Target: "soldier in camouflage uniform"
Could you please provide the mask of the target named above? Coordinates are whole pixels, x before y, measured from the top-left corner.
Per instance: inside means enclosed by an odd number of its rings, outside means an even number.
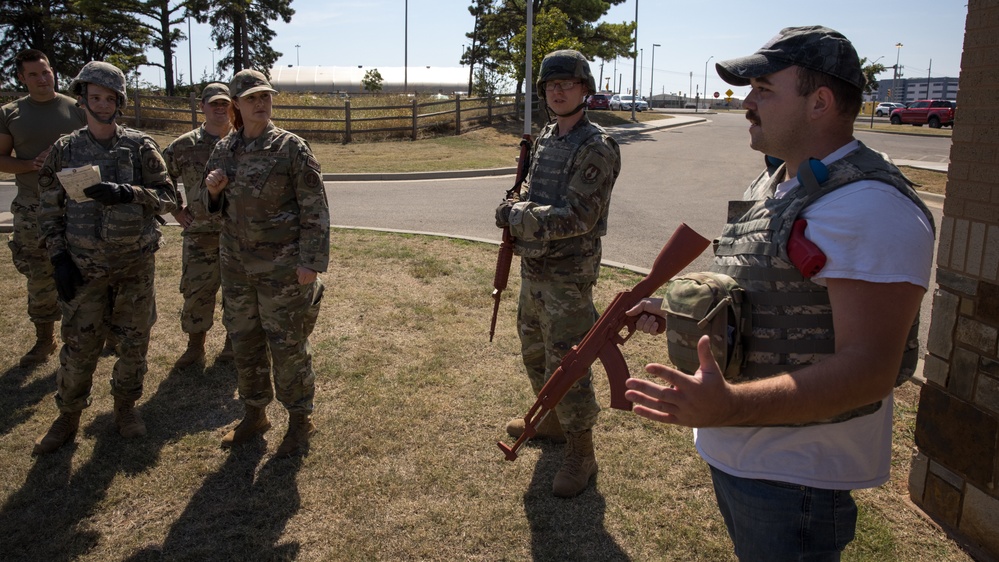
[[[243,420],[222,438],[223,447],[243,443],[271,428],[265,409],[275,396],[289,412],[288,431],[274,455],[284,457],[306,453],[310,439],[316,430],[311,417],[314,405],[315,379],[308,337],[315,323],[322,294],[318,273],[328,270],[330,217],[320,167],[304,139],[277,127],[270,121],[274,90],[261,72],[246,69],[236,74],[230,84],[233,101],[234,131],[217,144],[206,169],[204,202],[212,213],[222,213],[221,261],[225,324],[233,341],[239,394],[247,409]]]
[[[34,454],[53,452],[74,437],[79,425],[81,411],[89,405],[93,375],[108,331],[107,317],[118,340],[118,358],[112,370],[111,393],[114,398],[114,421],[121,436],[129,438],[145,435],[147,429],[133,406],[142,393],[150,331],[156,319],[154,279],[155,255],[162,238],[155,218],[176,208],[174,190],[156,143],[145,134],[115,124],[126,99],[125,76],[116,66],[102,62],[89,62],[69,86],[87,112],[87,127],[61,138],[53,148],[39,173],[40,200],[39,223],[53,267],[56,286],[63,310],[61,364],[57,377],[56,403],[61,413],[46,434],[36,440]],[[68,193],[57,174],[61,171],[85,166],[98,166],[101,182],[83,189],[83,196]]]
[[[228,86],[220,83],[210,83],[202,90],[199,107],[206,117],[202,126],[181,136],[164,149],[163,154],[168,171],[175,184],[181,178],[185,193],[177,189],[178,209],[173,215],[184,230],[183,265],[180,287],[184,302],[181,318],[182,330],[190,336],[187,348],[175,364],[175,368],[183,368],[204,360],[206,332],[213,326],[216,299],[221,283],[219,256],[219,235],[221,231],[221,215],[208,213],[201,200],[202,182],[206,172],[205,168],[215,144],[230,132],[229,109],[231,102]],[[233,359],[231,340],[227,334],[223,349],[218,358],[221,362]]]
[[[27,88],[29,95],[0,107],[0,171],[15,174],[17,193],[11,205],[13,217],[13,232],[8,240],[15,266],[27,279],[28,315],[35,327],[36,343],[20,360],[20,366],[25,367],[44,362],[56,349],[54,338],[54,322],[61,317],[50,263],[38,230],[37,218],[38,206],[38,172],[53,143],[61,136],[86,125],[85,115],[72,98],[55,91],[55,79],[47,58],[41,51],[30,49],[16,54],[15,61],[17,78]]]
[[[600,127],[589,122],[584,111],[587,96],[597,91],[587,60],[578,51],[566,50],[551,52],[543,59],[536,92],[556,117],[541,133],[534,144],[531,166],[519,193],[496,208],[496,226],[508,226],[515,241],[515,252],[521,256],[521,289],[518,311],[518,325],[524,363],[535,394],[539,392],[567,352],[584,337],[598,317],[591,294],[598,277],[602,252],[601,237],[606,234],[611,191],[621,169],[619,145]],[[599,411],[589,375],[577,381],[540,428],[537,436],[567,442],[564,463],[553,481],[553,493],[561,498],[581,494],[597,471],[591,433]],[[508,423],[507,432],[517,438],[524,430],[524,420],[518,418]]]
[[[855,47],[841,34],[824,26],[787,27],[752,55],[717,62],[718,76],[734,86],[753,86],[744,102],[752,148],[768,156],[768,167],[738,201],[729,202],[728,222],[715,242],[712,273],[726,274],[743,288],[748,325],[741,342],[745,348],[738,375],[722,373],[705,335],[697,341],[698,369],[689,373],[655,364],[646,367],[665,384],[629,378],[626,395],[637,414],[657,421],[693,427],[696,449],[710,467],[717,502],[740,560],[839,560],[844,548],[854,537],[858,512],[850,490],[879,486],[891,476],[892,387],[915,366],[918,310],[930,280],[934,233],[933,216],[889,158],[866,147],[853,136],[866,80]],[[796,247],[811,244],[810,255],[822,263],[813,268],[797,258]],[[628,314],[657,310],[657,303],[646,300]],[[643,317],[638,328],[647,332],[649,317]]]

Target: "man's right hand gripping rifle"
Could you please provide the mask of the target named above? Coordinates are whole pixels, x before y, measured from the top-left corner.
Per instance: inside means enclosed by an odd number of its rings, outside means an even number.
[[[654,262],[648,275],[633,288],[617,295],[578,345],[574,346],[562,359],[558,367],[540,391],[535,402],[524,417],[524,431],[512,446],[498,443],[507,460],[515,460],[520,447],[535,434],[547,415],[553,411],[575,382],[585,375],[592,364],[599,359],[604,366],[610,384],[612,409],[631,410],[631,402],[625,398],[625,383],[629,377],[627,365],[618,347],[627,341],[636,330],[639,317],[626,314],[700,255],[711,243],[685,224],[681,224],[664,246]],[[660,332],[666,327],[663,319],[658,325],[651,324],[651,329]],[[649,326],[650,322],[647,318],[643,331]],[[626,337],[620,334],[627,327]]]
[[[514,245],[509,226],[509,216],[514,203],[518,201],[521,187],[530,167],[532,144],[532,137],[528,134],[524,134],[520,142],[520,152],[516,178],[514,186],[506,192],[506,196],[496,210],[496,226],[502,229],[502,241],[499,250],[493,284],[494,288],[492,295],[494,301],[489,334],[490,343],[493,340],[502,290],[506,290],[514,252]]]

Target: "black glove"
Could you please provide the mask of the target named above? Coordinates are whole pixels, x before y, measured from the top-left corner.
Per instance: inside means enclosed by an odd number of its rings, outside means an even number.
[[[509,200],[505,200],[497,207],[495,216],[496,220],[496,226],[499,228],[503,228],[509,226],[509,219],[513,205],[513,202]]]
[[[54,267],[54,278],[58,294],[60,299],[67,303],[73,300],[76,295],[77,287],[83,285],[84,281],[83,276],[68,252],[62,252],[51,258],[51,262]]]
[[[134,198],[134,191],[131,185],[106,182],[102,182],[84,189],[84,194],[89,197],[105,205],[112,205],[122,203],[130,203]]]

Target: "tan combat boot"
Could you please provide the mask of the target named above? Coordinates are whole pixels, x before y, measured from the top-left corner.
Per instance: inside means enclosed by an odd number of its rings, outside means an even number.
[[[198,362],[202,362],[205,357],[205,342],[206,332],[194,333],[189,334],[189,339],[187,347],[185,351],[176,362],[174,366],[175,369],[185,368]]]
[[[275,457],[280,458],[290,457],[296,455],[306,452],[308,447],[311,436],[315,434],[317,430],[311,418],[311,414],[299,413],[290,413],[288,429],[281,444],[275,453]]]
[[[233,361],[234,357],[234,353],[232,345],[231,337],[227,333],[225,340],[224,346],[223,348],[217,357],[217,361],[225,362],[229,362]]]
[[[563,464],[553,481],[553,494],[558,497],[567,498],[578,495],[586,489],[590,480],[597,472],[597,465],[593,451],[592,430],[586,430],[581,432],[566,432],[567,442]]]
[[[146,436],[146,427],[138,412],[134,407],[134,401],[130,401],[115,397],[114,402],[114,421],[120,435],[125,438],[132,438]]]
[[[531,438],[537,440],[548,440],[554,443],[566,443],[566,438],[555,411],[551,411],[544,419],[538,428],[537,433]],[[508,435],[518,439],[525,431],[526,424],[524,418],[516,418],[509,421],[506,428]]]
[[[32,455],[41,455],[50,453],[56,450],[65,444],[72,441],[78,431],[81,412],[61,412],[59,416],[53,423],[45,434],[39,437],[35,442]]]
[[[36,341],[33,347],[19,360],[19,367],[27,367],[39,364],[44,363],[48,358],[56,349],[56,345],[54,339],[54,322],[45,322],[35,324],[36,336]]]
[[[244,417],[238,425],[224,436],[221,443],[221,447],[229,447],[247,442],[255,436],[263,433],[270,429],[271,425],[267,417],[265,408],[247,405]]]

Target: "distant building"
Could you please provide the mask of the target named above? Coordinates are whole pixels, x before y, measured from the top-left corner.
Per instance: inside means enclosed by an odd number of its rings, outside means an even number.
[[[956,101],[958,89],[958,78],[946,77],[933,77],[931,78],[913,78],[883,79],[878,81],[878,89],[871,97],[871,101],[889,101],[904,103],[922,99],[942,99]],[[894,84],[895,89],[889,99],[889,93],[892,89]]]
[[[344,93],[351,94],[364,93],[362,82],[366,72],[377,69],[382,78],[382,92],[393,93],[438,93],[448,95],[467,92],[469,79],[469,69],[460,67],[409,67],[407,72],[403,67],[383,67],[301,66],[289,65],[285,67],[273,67],[270,72],[272,86],[279,91],[291,92]]]

